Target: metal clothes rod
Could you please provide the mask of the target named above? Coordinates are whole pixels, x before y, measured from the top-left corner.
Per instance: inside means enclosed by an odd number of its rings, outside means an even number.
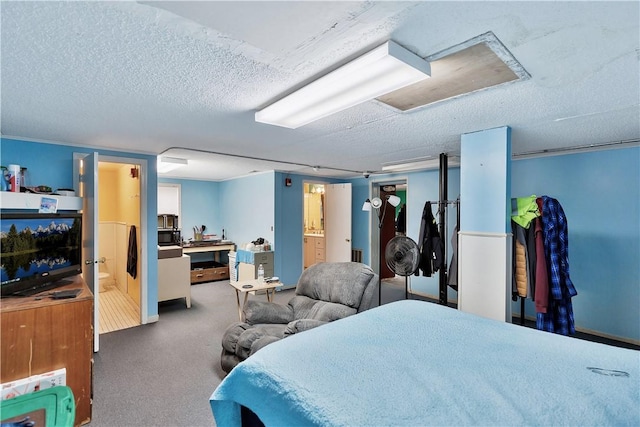
[[[443,243],[443,264],[439,271],[439,275],[438,304],[448,306],[448,278],[449,274],[448,269],[447,244],[446,207],[451,205],[456,207],[456,225],[458,230],[460,223],[460,200],[447,200],[448,186],[448,158],[445,153],[441,153],[439,160],[439,201],[428,201],[430,206],[437,205],[439,208],[436,214],[438,217],[438,232]]]
[[[445,201],[429,201],[428,203],[432,205],[436,204],[438,205],[443,204],[450,205],[448,204],[455,205],[459,204],[459,200],[447,200]]]
[[[448,304],[448,298],[447,279],[448,275],[447,270],[447,261],[446,226],[446,209],[438,209],[439,223],[439,233],[443,242],[443,265],[439,275],[439,304],[447,306]],[[439,157],[439,196],[438,205],[444,204],[446,206],[447,202],[448,188],[448,155],[442,152]]]

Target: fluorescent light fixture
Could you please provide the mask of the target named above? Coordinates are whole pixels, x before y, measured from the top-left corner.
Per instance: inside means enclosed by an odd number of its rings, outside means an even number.
[[[394,42],[389,41],[316,80],[265,108],[255,113],[255,121],[294,129],[314,121],[430,77],[431,70],[428,62]]]
[[[162,156],[158,156],[157,165],[157,169],[158,173],[166,173],[176,169],[180,167],[188,166],[188,160],[179,158],[170,157]]]
[[[412,161],[406,161],[401,163],[391,164],[382,165],[382,171],[389,172],[404,172],[422,170],[439,169],[439,158],[426,158],[422,160]],[[459,158],[449,156],[447,163],[449,167],[455,166],[459,166],[460,164]]]

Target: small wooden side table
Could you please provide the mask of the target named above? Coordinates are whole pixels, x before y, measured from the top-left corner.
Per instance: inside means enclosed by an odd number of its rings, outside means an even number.
[[[254,279],[252,280],[236,281],[238,282],[230,281],[229,284],[236,290],[236,296],[238,312],[240,321],[243,321],[242,310],[248,298],[248,294],[252,292],[265,290],[268,302],[272,302],[275,291],[276,288],[281,285],[280,281],[265,282]],[[244,294],[242,306],[240,302],[240,293]]]

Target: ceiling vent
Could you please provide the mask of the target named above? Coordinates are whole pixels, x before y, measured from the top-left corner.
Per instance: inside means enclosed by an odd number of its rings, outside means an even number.
[[[431,65],[431,78],[422,81],[379,97],[375,99],[403,112],[447,99],[510,82],[528,80],[531,76],[512,55],[491,31],[425,58]]]

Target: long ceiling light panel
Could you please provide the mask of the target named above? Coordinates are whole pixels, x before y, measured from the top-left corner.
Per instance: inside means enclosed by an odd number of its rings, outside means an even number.
[[[157,156],[157,173],[166,173],[181,167],[188,166],[188,160],[186,159],[177,158],[164,156]]]
[[[380,46],[316,80],[265,108],[255,113],[255,121],[294,129],[314,121],[430,77],[430,63],[392,41],[389,41]]]
[[[438,169],[440,162],[439,158],[425,158],[415,161],[406,161],[402,163],[387,164],[383,164],[382,169],[383,172],[405,172],[423,170]],[[453,167],[460,166],[460,161],[459,157],[453,156],[448,157],[447,167]]]

